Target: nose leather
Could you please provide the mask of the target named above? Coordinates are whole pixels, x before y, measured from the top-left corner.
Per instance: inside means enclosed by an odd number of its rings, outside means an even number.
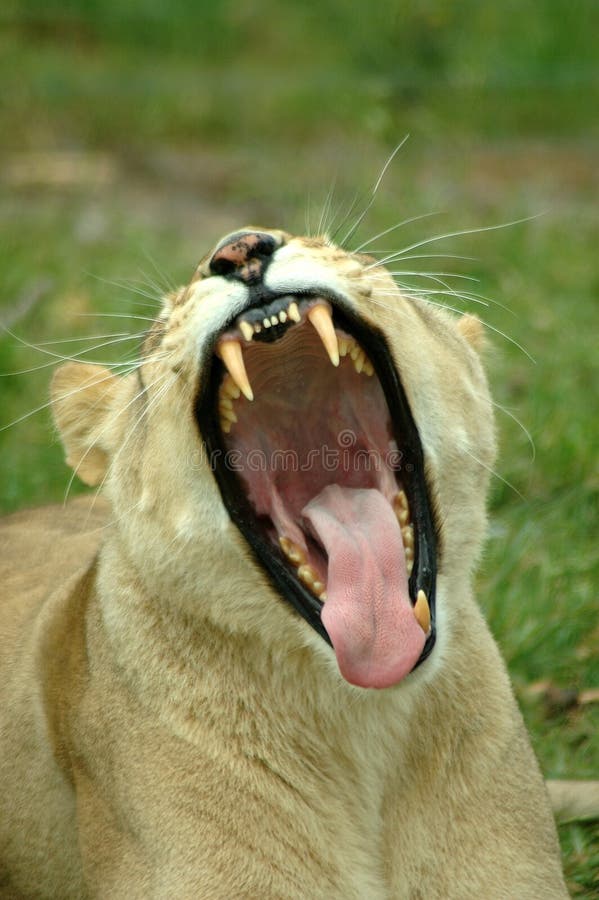
[[[248,284],[261,281],[266,268],[278,246],[274,237],[265,232],[251,231],[242,231],[228,236],[216,249],[209,263],[209,268],[212,275],[217,275],[240,280]]]

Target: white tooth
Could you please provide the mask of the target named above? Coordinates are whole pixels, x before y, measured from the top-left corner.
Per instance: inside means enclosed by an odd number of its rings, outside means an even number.
[[[248,342],[252,340],[254,332],[254,328],[249,322],[242,320],[239,324],[239,328],[241,331],[244,338]]]
[[[327,598],[327,593],[328,592],[324,591],[320,594],[320,598],[319,598],[323,603],[326,602]]]
[[[333,365],[338,367],[339,363],[339,349],[331,312],[328,306],[322,304],[318,304],[310,309],[308,313],[308,318],[316,330],[322,342]]]
[[[282,310],[279,314],[279,320],[282,324],[286,322],[288,317],[286,312],[284,311],[286,310]]]
[[[225,433],[230,433],[232,427],[232,423],[228,421],[221,419],[221,430]]]
[[[405,548],[409,548],[413,549],[414,543],[414,538],[413,529],[411,525],[407,525],[401,528],[401,532],[404,545]]]
[[[228,421],[235,424],[238,420],[235,412],[231,409],[222,408],[222,404],[219,408],[220,417],[222,422],[223,420]]]
[[[305,564],[298,566],[297,573],[300,580],[309,587],[312,588],[317,578],[316,573],[310,565]]]
[[[241,393],[239,388],[228,373],[222,383],[220,391],[221,396],[224,397],[234,399],[238,399]]]
[[[287,311],[288,316],[293,322],[299,323],[301,319],[301,316],[296,302],[295,301],[289,304]]]
[[[253,393],[249,381],[245,367],[241,345],[239,341],[231,340],[226,341],[222,340],[217,348],[217,352],[223,361],[231,377],[240,390],[248,400],[253,401]]]
[[[421,588],[418,592],[416,602],[413,609],[415,617],[425,634],[428,634],[430,630],[430,610],[427,597],[424,591]]]
[[[405,509],[409,509],[409,505],[406,493],[403,489],[400,489],[395,496],[394,501],[398,507]]]
[[[281,536],[279,539],[280,546],[287,558],[295,565],[300,565],[306,563],[306,556],[302,548],[288,538]]]
[[[278,316],[273,314],[270,318],[271,325],[273,325],[273,326],[278,324]]]
[[[324,584],[319,581],[315,581],[312,586],[312,588],[314,592],[317,596],[321,596],[324,590]]]
[[[271,323],[269,318],[265,317],[262,321],[262,326],[263,324],[264,328],[269,328],[271,327]]]
[[[406,555],[406,565],[408,578],[411,574],[413,569],[414,562],[412,558],[407,555],[407,552]]]
[[[349,353],[353,361],[355,361],[362,351],[360,346],[356,342],[349,348]]]
[[[260,333],[262,329],[260,323],[257,323],[257,321],[254,325],[254,332],[256,333]]]
[[[354,368],[359,375],[363,369],[365,360],[363,352],[360,352],[354,360]]]
[[[340,357],[344,357],[347,355],[349,344],[348,340],[344,338],[340,338],[338,344],[339,342],[339,353]]]
[[[363,369],[363,373],[370,377],[374,375],[374,368],[372,364],[368,358],[366,358],[364,364]]]
[[[224,409],[233,410],[233,403],[231,398],[229,397],[221,390],[219,397],[219,408]]]

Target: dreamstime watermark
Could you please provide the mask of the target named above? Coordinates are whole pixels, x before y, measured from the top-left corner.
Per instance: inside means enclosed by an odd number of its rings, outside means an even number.
[[[300,450],[292,449],[279,449],[265,450],[257,448],[246,450],[235,448],[224,450],[216,449],[209,452],[203,444],[198,447],[189,463],[195,468],[209,466],[213,471],[219,466],[236,473],[304,473],[313,470],[332,472],[376,472],[388,470],[398,471],[402,469],[403,452],[396,447],[395,441],[389,441],[387,449],[383,451],[364,446],[358,435],[350,429],[343,429],[336,437],[337,446],[332,446],[328,443]],[[407,464],[404,469],[411,470],[414,466]]]

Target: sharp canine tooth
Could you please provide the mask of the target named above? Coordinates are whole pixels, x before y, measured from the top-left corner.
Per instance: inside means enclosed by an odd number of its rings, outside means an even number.
[[[253,337],[254,331],[253,326],[249,322],[242,320],[239,324],[239,328],[242,334],[246,341],[251,341]]]
[[[245,367],[241,345],[239,341],[229,340],[222,341],[218,347],[218,352],[233,380],[239,389],[249,401],[253,400],[254,396],[250,385]]]
[[[301,320],[301,316],[296,302],[294,300],[289,306],[287,310],[287,314],[290,319],[298,324]]]
[[[418,592],[416,601],[413,610],[418,623],[426,635],[430,630],[430,610],[427,598],[425,593],[421,588]]]
[[[339,348],[330,310],[327,306],[319,304],[308,311],[308,318],[318,333],[333,365],[338,367],[339,363]]]

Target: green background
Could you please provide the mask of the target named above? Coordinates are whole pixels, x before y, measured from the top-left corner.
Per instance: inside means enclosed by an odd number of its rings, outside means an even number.
[[[347,223],[355,220],[393,147],[408,134],[355,238],[355,245],[412,216],[426,216],[374,242],[373,247],[394,250],[443,234],[527,220],[508,227],[433,241],[411,252],[421,256],[397,267],[408,273],[397,277],[412,288],[430,289],[430,301],[479,313],[489,327],[488,367],[496,403],[502,449],[491,497],[491,534],[477,586],[480,599],[505,655],[545,773],[563,777],[599,777],[598,704],[575,702],[599,684],[597,597],[598,432],[599,428],[597,210],[599,127],[599,5],[593,0],[371,2],[322,0],[311,8],[299,0],[178,1],[4,0],[0,14],[0,321],[11,331],[0,337],[0,501],[3,509],[63,499],[70,479],[46,409],[10,424],[45,403],[51,369],[63,354],[118,361],[135,355],[138,338],[120,342],[120,336],[143,332],[163,290],[189,278],[198,259],[224,233],[251,222],[314,234],[324,218],[332,229],[353,208]],[[569,886],[573,896],[592,897],[598,889],[599,839],[597,823],[565,825],[560,831]]]

